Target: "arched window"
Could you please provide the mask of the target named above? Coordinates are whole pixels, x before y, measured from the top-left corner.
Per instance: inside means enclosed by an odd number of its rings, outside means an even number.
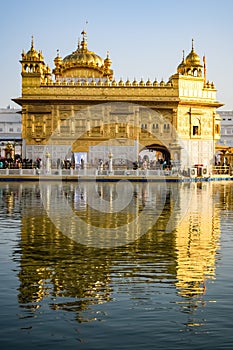
[[[29,68],[29,72],[32,73],[33,73],[34,69],[33,65],[31,64]]]
[[[196,125],[194,125],[193,128],[193,136],[198,136],[199,134],[199,127]]]
[[[196,68],[194,69],[193,70],[193,76],[196,77],[198,76],[198,73]]]

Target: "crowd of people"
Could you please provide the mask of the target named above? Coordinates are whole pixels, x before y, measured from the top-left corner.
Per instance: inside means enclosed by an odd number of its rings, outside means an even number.
[[[13,159],[14,158],[10,158],[0,157],[0,169],[4,169],[8,168],[13,169],[17,169],[21,168],[26,169],[40,168],[41,166],[41,160],[42,159],[38,158],[34,161],[31,159],[22,159],[19,155],[17,158],[17,156]]]
[[[23,160],[19,155],[14,158],[8,158],[0,157],[0,169],[7,169],[5,168],[14,169],[20,169],[18,168],[27,169],[42,169],[45,164],[39,156],[35,160],[23,158]],[[140,159],[134,162],[127,162],[123,165],[130,169],[134,170],[139,169],[149,169],[153,170],[158,169],[170,169],[171,165],[170,161],[162,158],[158,160],[150,161],[147,159]],[[63,160],[57,159],[57,161],[53,162],[50,167],[60,169],[58,168],[65,169],[84,169],[84,161],[82,158],[80,164],[76,164],[70,160]],[[97,165],[97,168],[101,168],[103,170],[108,170],[108,162],[109,161],[105,162],[100,158]],[[117,162],[117,160],[113,161],[113,166],[119,168],[120,165]]]
[[[5,168],[12,169],[21,169],[19,168],[26,169],[42,169],[43,167],[43,163],[41,158],[37,157],[36,160],[28,159],[24,158],[23,160],[21,157],[15,157],[15,159],[11,158],[0,157],[0,169],[7,169]],[[69,160],[64,160],[62,161],[58,160],[56,165],[54,166],[58,168],[67,169],[74,168],[74,164]]]

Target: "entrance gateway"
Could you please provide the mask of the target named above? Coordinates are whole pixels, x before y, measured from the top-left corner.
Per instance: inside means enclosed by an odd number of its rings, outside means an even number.
[[[74,152],[75,166],[76,169],[82,168],[82,165],[85,164],[95,166],[101,162],[108,165],[109,157],[110,152],[112,156],[113,166],[118,169],[122,167],[133,168],[137,168],[143,165],[147,168],[158,168],[159,164],[162,165],[163,163],[170,167],[171,165],[171,156],[169,150],[165,146],[157,145],[152,145],[144,147],[140,150],[136,142],[131,146],[115,146],[103,145],[91,147],[91,151],[90,149],[89,152]]]

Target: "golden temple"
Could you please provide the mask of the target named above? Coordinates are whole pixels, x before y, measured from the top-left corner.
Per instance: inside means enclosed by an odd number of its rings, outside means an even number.
[[[63,159],[72,153],[83,154],[87,163],[93,164],[99,159],[107,158],[104,146],[109,152],[109,147],[113,148],[114,158],[128,158],[130,153],[132,159],[136,160],[140,151],[145,148],[162,153],[165,158],[172,162],[177,161],[182,168],[191,167],[195,164],[202,164],[211,169],[214,163],[215,143],[220,139],[220,119],[216,111],[222,104],[216,100],[216,89],[213,83],[206,80],[206,61],[204,57],[203,64],[199,56],[195,51],[193,39],[190,53],[185,57],[184,53],[176,72],[166,81],[137,80],[131,81],[115,80],[111,60],[108,52],[105,60],[87,48],[87,33],[82,31],[82,40],[78,42],[77,49],[62,59],[58,50],[54,62],[55,66],[52,70],[46,65],[41,51],[37,51],[34,46],[34,38],[32,38],[31,47],[26,54],[23,50],[21,62],[22,70],[22,96],[14,99],[22,108],[22,132],[25,143],[23,151],[23,157],[34,159],[44,156],[46,150],[50,151],[52,161]]]

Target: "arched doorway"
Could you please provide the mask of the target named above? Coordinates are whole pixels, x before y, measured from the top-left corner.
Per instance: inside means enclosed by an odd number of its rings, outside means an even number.
[[[147,145],[147,146],[140,150],[139,157],[139,165],[149,168],[153,169],[164,167],[162,168],[167,167],[166,168],[171,166],[171,156],[170,152],[166,147],[166,146],[159,144],[150,144],[152,145]]]

